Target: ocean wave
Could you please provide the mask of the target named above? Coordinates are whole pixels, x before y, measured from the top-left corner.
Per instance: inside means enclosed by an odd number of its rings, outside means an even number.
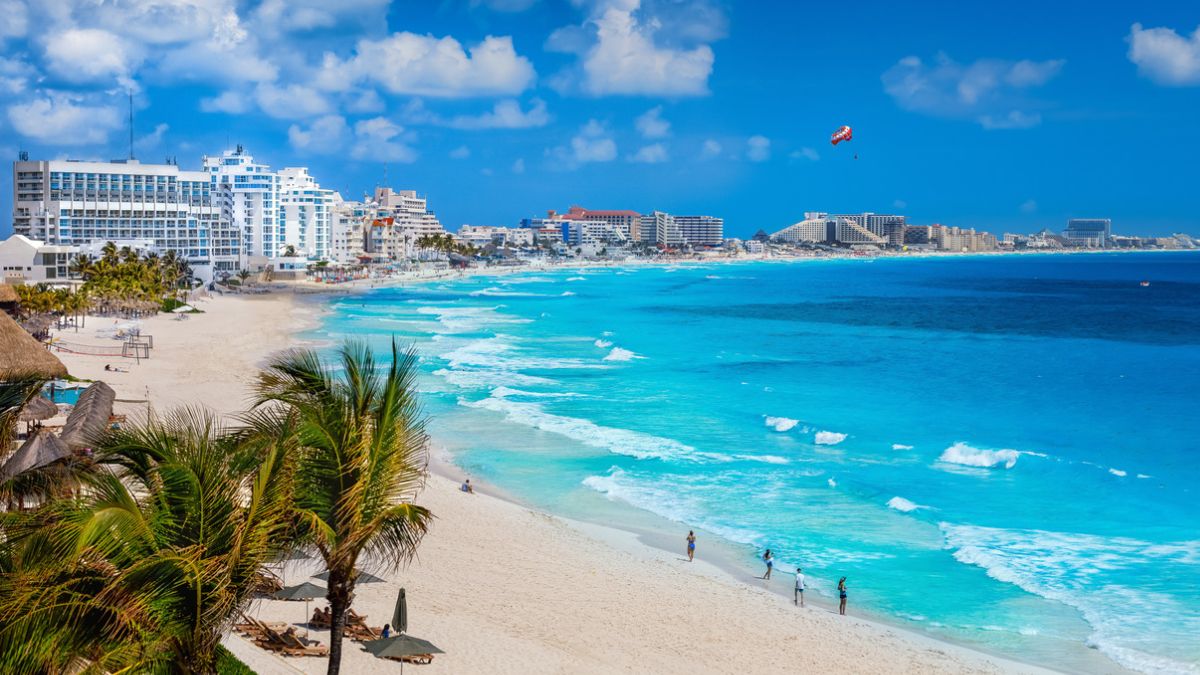
[[[490,368],[507,372],[517,372],[531,370],[585,369],[596,369],[606,367],[590,361],[570,358],[545,358],[520,355],[510,335],[498,334],[491,337],[475,340],[439,355],[451,368],[458,369],[465,366],[477,368]]]
[[[789,464],[790,460],[784,457],[776,455],[750,455],[740,454],[738,455],[732,455],[733,459],[748,461],[752,461],[780,465]]]
[[[816,431],[814,442],[819,445],[835,445],[840,443],[847,438],[847,434],[822,430],[817,432]]]
[[[644,358],[629,350],[618,347],[613,347],[612,350],[601,360],[608,361],[612,361],[621,362]]]
[[[1169,653],[1200,632],[1200,615],[1183,606],[1172,596],[1152,586],[1134,586],[1139,578],[1143,584],[1153,584],[1155,579],[1195,577],[1200,540],[1157,544],[1130,538],[1034,530],[1013,530],[939,522],[946,544],[957,561],[981,568],[993,579],[1019,587],[1029,593],[1076,608],[1093,631],[1086,642],[1125,668],[1155,674],[1196,672],[1194,666],[1162,654],[1150,653],[1149,648]]]
[[[1118,477],[1126,477],[1127,473],[1126,471],[1114,468],[1109,468],[1108,471],[1111,474]]]
[[[438,332],[448,334],[471,333],[479,332],[497,324],[518,324],[529,323],[531,320],[500,313],[496,310],[503,309],[502,305],[491,307],[482,306],[478,307],[443,307],[426,305],[416,308],[418,314],[435,316],[442,329]]]
[[[515,401],[509,398],[492,396],[478,401],[459,400],[460,405],[502,413],[507,421],[563,436],[589,446],[640,459],[652,459],[699,462],[704,461],[731,461],[731,457],[714,453],[704,453],[676,440],[625,429],[602,426],[589,420],[557,415],[547,411],[537,403]]]
[[[490,389],[498,385],[507,384],[521,386],[550,386],[558,384],[556,380],[506,370],[490,368],[482,368],[454,369],[445,368],[432,371],[433,375],[441,377],[449,383],[464,389]]]
[[[560,297],[567,297],[574,296],[577,294],[571,291],[565,291],[560,294]]]
[[[778,432],[787,432],[796,426],[800,421],[791,418],[766,416],[764,421],[765,421],[766,426],[773,428]]]
[[[891,446],[892,450],[901,451],[912,450],[914,446],[896,443]]]
[[[575,277],[570,277],[565,280],[569,282],[582,281],[583,281],[587,278],[586,277],[580,276],[573,276]]]
[[[827,483],[829,487],[833,488],[837,488],[837,483],[835,479],[831,477],[831,478],[827,479]]]
[[[899,496],[893,496],[887,503],[888,507],[897,511],[907,513],[922,509],[929,508],[915,503],[909,500]]]
[[[515,389],[505,386],[501,386],[492,389],[491,395],[497,398],[519,397],[540,398],[578,398],[583,395],[570,392],[534,392],[525,390]]]
[[[608,348],[612,346],[612,342],[607,340],[600,339],[596,339],[593,343],[595,347],[599,348],[604,349]]]
[[[979,449],[962,442],[957,442],[949,447],[939,456],[938,461],[965,466],[985,468],[992,468],[1003,463],[1005,469],[1012,469],[1022,453],[1016,450],[1008,449],[995,450]]]

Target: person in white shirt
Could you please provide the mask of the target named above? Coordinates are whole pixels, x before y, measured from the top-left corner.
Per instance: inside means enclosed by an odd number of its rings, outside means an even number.
[[[804,606],[805,575],[802,572],[801,568],[797,568],[795,577],[794,594],[794,602],[799,606]]]

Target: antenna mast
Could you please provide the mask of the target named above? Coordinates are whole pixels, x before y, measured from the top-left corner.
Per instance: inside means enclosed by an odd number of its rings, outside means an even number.
[[[128,94],[129,129],[129,159],[134,160],[134,130],[133,123],[132,90],[127,90]]]

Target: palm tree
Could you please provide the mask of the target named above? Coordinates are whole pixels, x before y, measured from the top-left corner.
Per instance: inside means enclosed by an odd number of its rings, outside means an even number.
[[[114,242],[110,241],[101,248],[102,259],[111,264],[115,264],[119,261],[118,249]]]
[[[88,489],[77,499],[59,499],[30,514],[5,514],[4,542],[0,546],[0,670],[7,672],[57,672],[81,658],[108,672],[215,673],[218,642],[260,585],[262,568],[290,541],[291,462],[288,429],[276,429],[278,436],[230,433],[212,413],[185,408],[162,418],[153,416],[143,425],[112,432],[99,443],[98,460],[113,469],[87,475]]]
[[[296,488],[294,503],[302,539],[316,548],[329,570],[328,594],[332,615],[329,675],[339,673],[345,616],[353,600],[357,564],[362,556],[372,557],[394,568],[411,559],[433,516],[426,508],[411,503],[424,482],[427,461],[425,423],[416,394],[416,357],[412,351],[401,353],[393,339],[391,364],[378,364],[366,343],[348,341],[335,353],[343,375],[337,377],[314,350],[293,350],[275,358],[258,378],[258,411],[271,409],[263,404],[281,403],[278,414],[294,415],[297,431]]]
[[[69,267],[69,272],[73,275],[85,281],[87,281],[91,274],[95,264],[95,260],[92,256],[85,254],[77,254],[71,261]]]

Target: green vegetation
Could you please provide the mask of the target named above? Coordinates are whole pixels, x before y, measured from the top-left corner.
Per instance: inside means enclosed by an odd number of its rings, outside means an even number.
[[[474,256],[480,251],[471,244],[456,242],[449,233],[440,235],[423,235],[416,240],[416,244],[419,248],[438,251],[446,254],[453,253],[466,256]]]
[[[411,559],[433,516],[412,501],[424,477],[426,459],[425,423],[415,397],[415,356],[392,347],[391,364],[378,364],[367,346],[350,342],[337,353],[344,375],[334,377],[314,352],[292,351],[276,359],[258,378],[259,405],[229,425],[203,409],[184,408],[109,432],[96,442],[94,459],[63,464],[45,475],[32,509],[0,512],[0,673],[117,672],[201,674],[252,672],[219,648],[219,641],[261,588],[267,562],[300,547],[320,552],[330,571],[328,599],[335,615],[328,673],[340,672],[341,633],[354,591],[354,568],[363,555],[398,566]],[[0,438],[11,439],[17,413],[42,382],[20,380],[0,384]]]
[[[216,671],[217,675],[256,675],[255,671],[240,661],[230,652],[224,646],[219,646],[216,665]]]

